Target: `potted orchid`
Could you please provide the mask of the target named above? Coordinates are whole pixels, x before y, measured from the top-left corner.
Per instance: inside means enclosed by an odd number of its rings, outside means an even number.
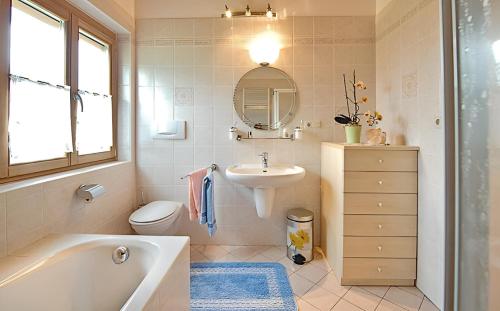
[[[344,86],[347,109],[347,115],[343,114],[340,114],[335,117],[335,121],[340,124],[344,125],[346,139],[346,143],[351,144],[360,143],[361,132],[360,117],[362,114],[359,112],[360,108],[360,104],[368,104],[368,97],[363,95],[359,101],[358,92],[366,90],[367,88],[364,82],[356,79],[356,70],[353,73],[353,80],[346,81],[346,75],[343,73]],[[348,86],[352,90],[349,95]]]

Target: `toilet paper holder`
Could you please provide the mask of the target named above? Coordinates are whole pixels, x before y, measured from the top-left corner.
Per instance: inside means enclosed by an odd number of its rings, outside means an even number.
[[[94,201],[94,199],[104,194],[105,190],[103,186],[98,184],[90,184],[86,185],[84,184],[79,187],[76,192],[77,192],[77,196],[82,199],[87,203],[90,203]]]

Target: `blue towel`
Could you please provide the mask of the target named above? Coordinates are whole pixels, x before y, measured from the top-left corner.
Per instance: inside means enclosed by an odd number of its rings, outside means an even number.
[[[207,224],[209,237],[212,237],[215,233],[217,229],[214,207],[214,200],[213,179],[213,175],[211,171],[203,178],[202,190],[201,209],[200,220],[200,224]]]

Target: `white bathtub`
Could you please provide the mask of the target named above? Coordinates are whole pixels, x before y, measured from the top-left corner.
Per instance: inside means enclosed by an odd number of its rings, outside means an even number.
[[[40,310],[63,311],[72,310],[84,311],[95,310],[122,310],[126,311],[147,310],[189,310],[189,238],[185,237],[121,236],[99,235],[54,235],[43,239],[21,251],[0,260],[0,310],[7,311]],[[112,259],[112,253],[119,245],[129,248],[129,258],[121,264],[115,264]]]

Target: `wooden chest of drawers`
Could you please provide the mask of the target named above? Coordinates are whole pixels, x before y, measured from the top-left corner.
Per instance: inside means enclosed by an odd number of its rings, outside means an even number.
[[[371,146],[322,143],[321,182],[321,246],[342,285],[414,285],[416,277],[417,221],[418,169],[418,148],[406,146]]]

